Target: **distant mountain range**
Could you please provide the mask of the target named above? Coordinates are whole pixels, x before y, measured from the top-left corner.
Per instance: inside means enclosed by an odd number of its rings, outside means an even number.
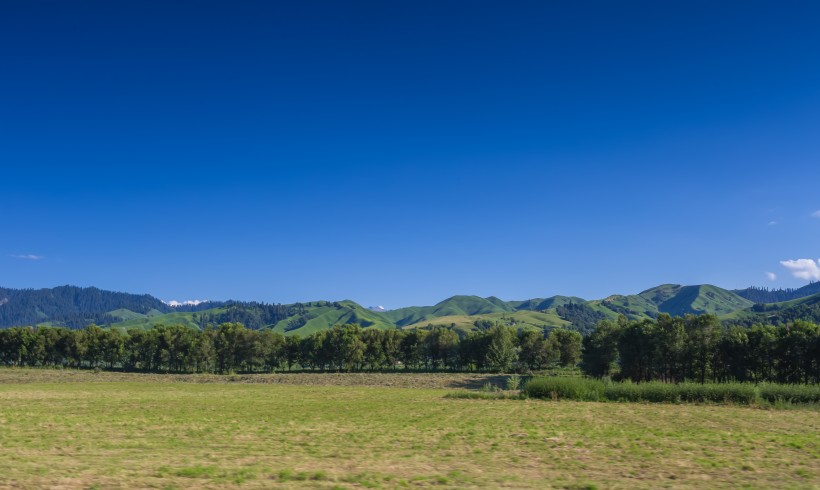
[[[307,335],[336,324],[357,323],[366,328],[414,328],[436,325],[452,326],[461,330],[484,328],[499,323],[526,329],[570,328],[588,334],[601,319],[616,319],[620,314],[632,319],[654,318],[663,313],[675,316],[706,313],[715,314],[728,323],[751,325],[755,323],[779,323],[801,319],[820,321],[820,283],[812,283],[798,289],[776,290],[753,288],[732,291],[709,285],[684,286],[668,284],[655,287],[634,295],[613,295],[597,301],[568,296],[558,296],[507,302],[496,297],[454,296],[434,305],[385,310],[380,307],[365,308],[352,301],[319,301],[284,305],[237,301],[177,302],[173,306],[149,295],[140,295],[71,286],[42,289],[0,289],[0,327],[28,325],[53,325],[80,328],[92,323],[117,328],[147,328],[157,324],[181,324],[199,328],[226,322],[240,322],[251,328],[268,328],[287,334]]]

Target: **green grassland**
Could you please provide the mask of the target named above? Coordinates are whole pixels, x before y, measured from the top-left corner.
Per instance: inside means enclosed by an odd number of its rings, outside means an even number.
[[[3,369],[0,387],[0,488],[502,488],[816,488],[820,483],[820,419],[815,412],[803,410],[768,410],[731,406],[561,402],[534,400],[468,400],[444,398],[450,390],[364,386],[157,382],[139,375],[112,383],[96,381],[12,383]]]

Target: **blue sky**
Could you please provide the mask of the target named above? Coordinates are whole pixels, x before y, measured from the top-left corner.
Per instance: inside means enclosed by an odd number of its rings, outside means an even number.
[[[0,210],[0,286],[36,288],[70,284],[152,294],[163,299],[241,299],[274,302],[343,298],[390,307],[434,303],[453,294],[495,295],[508,300],[564,294],[593,298],[639,291],[661,283],[794,287],[819,278],[820,238],[820,63],[820,6],[815,2],[312,2],[34,2],[11,0],[0,5]]]

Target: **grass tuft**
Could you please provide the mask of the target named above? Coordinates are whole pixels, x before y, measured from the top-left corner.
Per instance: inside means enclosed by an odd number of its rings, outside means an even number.
[[[711,383],[703,384],[687,382],[677,384],[658,382],[633,383],[628,381],[617,383],[578,377],[539,377],[532,379],[525,384],[522,391],[528,397],[556,400],[667,403],[704,403],[750,405],[755,406],[766,404],[778,408],[794,403],[805,404],[820,403],[820,385],[790,385],[762,384],[757,386],[747,383]]]

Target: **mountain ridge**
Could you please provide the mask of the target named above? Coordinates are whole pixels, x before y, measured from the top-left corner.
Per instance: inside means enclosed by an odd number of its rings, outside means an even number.
[[[558,295],[546,298],[506,301],[494,296],[455,295],[430,306],[414,306],[382,311],[364,307],[353,301],[316,301],[286,305],[235,301],[213,301],[173,307],[149,294],[135,294],[102,290],[94,287],[59,286],[54,288],[28,289],[0,288],[0,327],[28,325],[50,325],[81,328],[91,323],[123,329],[146,328],[159,323],[177,323],[197,328],[229,321],[243,323],[250,328],[267,328],[287,334],[307,335],[339,323],[357,323],[366,328],[417,328],[429,325],[446,325],[468,330],[499,323],[526,329],[572,328],[586,334],[602,319],[615,319],[621,314],[632,320],[654,318],[663,313],[675,316],[712,313],[731,321],[745,323],[773,318],[793,318],[800,314],[813,315],[815,302],[803,300],[818,287],[818,283],[811,283],[801,289],[779,290],[765,297],[795,297],[787,302],[759,304],[741,295],[739,291],[751,296],[765,290],[753,288],[732,291],[708,284],[694,285],[663,284],[631,295],[616,294],[597,300]]]

